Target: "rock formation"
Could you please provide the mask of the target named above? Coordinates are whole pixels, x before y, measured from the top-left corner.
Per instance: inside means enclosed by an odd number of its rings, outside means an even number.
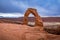
[[[19,24],[7,23],[0,23],[0,40],[60,40],[60,35],[56,35],[48,33],[44,30],[42,29],[44,29],[43,24],[41,18],[38,14],[36,10],[37,9],[29,8],[26,12],[24,16],[23,24],[26,24],[24,25]],[[27,25],[28,21],[27,17],[28,17],[31,12],[35,17],[35,26],[33,27],[28,26],[28,23]],[[39,27],[40,27],[40,28],[39,29]],[[50,31],[50,30],[49,29],[49,31]]]
[[[28,25],[28,18],[29,14],[31,14],[32,13],[35,17],[35,26],[41,26],[42,28],[43,25],[41,17],[39,16],[36,9],[32,8],[28,8],[28,10],[26,12],[24,16],[23,23],[23,24]]]

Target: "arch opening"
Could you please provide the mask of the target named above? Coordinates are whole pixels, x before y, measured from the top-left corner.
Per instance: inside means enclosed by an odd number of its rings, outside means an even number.
[[[31,12],[28,16],[28,26],[34,27],[35,25],[35,17]]]

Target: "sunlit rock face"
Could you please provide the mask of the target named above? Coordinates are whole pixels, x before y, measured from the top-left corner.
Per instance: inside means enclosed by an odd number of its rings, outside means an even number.
[[[32,27],[25,25],[16,24],[4,23],[0,23],[0,40],[46,40],[46,32],[45,34],[42,27],[40,28],[37,27],[39,26],[33,27]]]
[[[29,14],[31,14],[32,13],[35,17],[35,26],[39,26],[42,27],[43,25],[41,17],[39,16],[36,9],[32,8],[28,8],[24,15],[24,19],[23,22],[25,23],[22,23],[28,25],[28,18]]]

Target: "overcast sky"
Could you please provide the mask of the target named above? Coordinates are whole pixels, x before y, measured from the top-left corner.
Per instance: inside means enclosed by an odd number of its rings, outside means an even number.
[[[27,8],[33,8],[37,9],[37,13],[38,12],[40,16],[60,16],[60,0],[0,0],[0,16],[9,17],[16,17],[23,16]]]

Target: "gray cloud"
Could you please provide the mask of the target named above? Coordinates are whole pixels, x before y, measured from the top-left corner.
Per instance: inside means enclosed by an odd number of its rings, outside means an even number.
[[[25,12],[27,8],[36,8],[37,9],[39,14],[42,16],[51,16],[60,15],[60,1],[58,0],[0,0],[0,13],[19,13],[24,14],[24,12]]]

